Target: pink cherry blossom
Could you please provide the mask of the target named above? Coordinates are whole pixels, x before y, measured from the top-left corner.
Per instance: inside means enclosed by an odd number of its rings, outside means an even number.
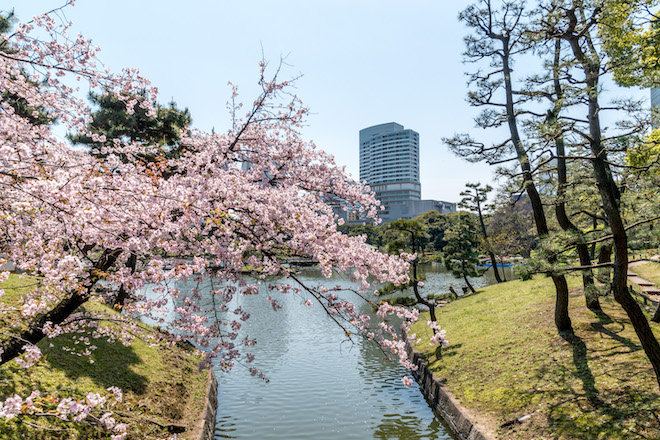
[[[356,211],[375,220],[379,204],[368,187],[351,179],[333,158],[300,136],[308,111],[291,91],[291,82],[278,79],[278,69],[269,78],[267,62],[261,62],[258,75],[261,94],[242,105],[237,88],[232,88],[229,109],[233,127],[222,134],[183,129],[180,155],[164,155],[149,163],[142,159],[153,153],[152,146],[113,138],[101,150],[103,159],[73,148],[54,133],[51,125],[34,123],[5,100],[0,105],[0,227],[4,234],[2,262],[11,261],[21,270],[38,276],[40,285],[24,298],[20,309],[0,312],[23,321],[28,329],[0,342],[0,367],[13,359],[27,370],[41,357],[36,344],[40,338],[69,334],[72,343],[63,349],[73,356],[89,357],[95,348],[94,337],[129,345],[137,336],[153,344],[171,345],[188,339],[207,354],[203,366],[210,366],[211,358],[222,371],[254,360],[254,356],[243,351],[257,342],[238,333],[251,312],[235,305],[237,296],[262,294],[276,312],[282,308],[277,295],[298,295],[306,305],[319,304],[350,340],[361,335],[375,342],[407,368],[414,369],[407,358],[405,346],[387,317],[395,315],[403,319],[406,330],[420,313],[382,303],[375,319],[360,313],[355,303],[342,298],[342,289],[306,285],[287,264],[285,256],[307,258],[316,262],[326,278],[339,271],[356,283],[353,291],[361,301],[370,302],[373,290],[383,283],[409,283],[408,268],[415,255],[387,255],[367,246],[365,236],[349,237],[336,230],[341,220],[327,201],[337,201],[342,209]],[[154,115],[157,90],[132,67],[113,74],[97,59],[99,49],[83,36],[66,36],[71,26],[45,13],[30,23],[18,23],[11,36],[1,36],[14,52],[0,52],[0,94],[16,96],[37,112],[47,114],[71,133],[86,134],[91,110],[76,94],[78,88],[111,94],[125,103],[128,114],[139,107]],[[58,417],[81,422],[93,411],[105,411],[99,420],[116,440],[126,437],[128,428],[114,419],[108,410],[123,398],[120,390],[112,386],[107,396],[90,393],[84,398],[65,397],[56,408]],[[25,401],[17,395],[1,402],[0,417],[16,417]],[[77,307],[92,299],[121,309],[121,315],[107,311],[82,311]],[[150,318],[168,330],[155,334],[137,324],[135,318]],[[175,283],[185,281],[197,285],[188,296],[177,289]],[[252,375],[265,378],[264,372],[250,366]],[[117,292],[126,292],[126,299],[117,303]],[[222,318],[220,314],[233,312],[237,319]],[[280,281],[269,286],[266,279],[276,276]],[[254,271],[249,275],[244,272],[247,265]],[[56,308],[67,313],[54,315]]]

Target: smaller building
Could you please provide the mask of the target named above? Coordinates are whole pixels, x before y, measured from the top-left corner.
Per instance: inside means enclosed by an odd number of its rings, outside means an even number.
[[[660,107],[660,88],[652,88],[651,91],[651,106],[654,107]]]
[[[411,219],[419,215],[429,211],[436,211],[442,214],[456,212],[457,203],[435,200],[408,200],[396,205],[390,206],[389,211],[389,219],[386,221],[391,221],[391,219]]]

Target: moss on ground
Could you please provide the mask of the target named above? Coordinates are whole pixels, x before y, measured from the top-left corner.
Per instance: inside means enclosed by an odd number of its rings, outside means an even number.
[[[129,424],[129,439],[148,439],[165,438],[173,432],[185,429],[179,438],[189,436],[204,406],[208,371],[198,369],[202,354],[190,347],[155,344],[137,339],[129,346],[103,339],[90,339],[98,348],[88,356],[69,353],[61,348],[78,346],[70,335],[63,335],[53,339],[45,339],[38,344],[44,356],[40,362],[29,370],[29,375],[13,361],[0,367],[0,401],[17,393],[25,397],[31,390],[38,389],[42,396],[70,397],[81,400],[90,392],[108,395],[107,387],[118,386],[124,391],[123,402],[115,407],[115,419]],[[108,439],[110,434],[99,427],[83,423],[64,422],[54,417],[21,416],[8,421],[0,421],[0,439],[24,438],[49,440],[62,439]],[[12,276],[1,287],[6,289],[6,295],[0,298],[0,308],[20,307],[20,298],[39,280],[28,277]],[[0,333],[7,333],[8,327],[17,327],[16,312],[0,314]],[[84,307],[114,313],[105,306],[97,303],[89,302]],[[56,401],[44,401],[45,407],[52,407]],[[23,290],[14,287],[28,285]]]
[[[571,289],[570,314],[575,332],[574,339],[566,340],[557,334],[554,324],[554,289],[550,278],[538,277],[526,282],[518,280],[482,288],[476,293],[449,303],[439,314],[440,325],[446,330],[450,346],[440,351],[426,343],[431,334],[423,316],[411,331],[421,339],[417,347],[427,359],[434,374],[450,388],[463,405],[476,411],[496,432],[499,439],[625,439],[660,438],[660,394],[656,378],[625,313],[611,297],[602,297],[603,313],[595,314],[586,308],[578,276],[573,276],[568,278]],[[528,420],[502,428],[501,424],[529,414],[533,415]],[[656,335],[660,337],[660,326],[651,322]]]

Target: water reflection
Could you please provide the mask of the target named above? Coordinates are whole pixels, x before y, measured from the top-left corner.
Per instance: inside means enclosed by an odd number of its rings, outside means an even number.
[[[252,315],[240,331],[259,340],[254,349],[256,366],[265,372],[270,382],[266,383],[250,375],[245,368],[237,367],[228,374],[215,370],[219,383],[219,405],[215,438],[258,439],[452,439],[427,403],[417,387],[404,388],[400,378],[406,373],[397,363],[387,360],[383,352],[374,344],[359,340],[354,343],[346,342],[343,331],[327,318],[320,307],[305,307],[301,298],[294,295],[280,295],[276,298],[284,307],[276,313],[265,299],[266,295],[263,291],[260,295],[236,297],[232,306],[243,305]],[[451,282],[458,286],[458,281],[438,267],[427,267],[427,290],[446,289]],[[353,286],[346,278],[338,276],[326,281],[315,268],[301,271],[300,277],[307,283],[347,287]],[[370,305],[360,305],[361,312],[371,312]],[[486,285],[488,280],[475,280],[476,285]]]
[[[460,293],[465,284],[462,278],[457,278],[447,271],[443,264],[438,262],[434,262],[426,264],[419,265],[418,272],[427,278],[424,282],[423,294],[434,294],[438,295],[445,294],[450,292],[450,286],[453,286],[456,291]],[[468,281],[476,288],[496,283],[492,268],[489,268],[482,277],[468,277]],[[514,267],[504,267],[504,272],[505,278],[509,280],[514,278]],[[502,271],[501,266],[498,270]]]
[[[216,369],[219,386],[219,403],[215,438],[220,439],[378,439],[452,439],[451,435],[429,407],[417,387],[405,388],[400,381],[405,372],[396,362],[388,360],[377,345],[357,338],[354,343],[346,341],[343,331],[327,317],[321,307],[305,307],[304,298],[291,294],[286,295],[266,292],[265,281],[259,295],[235,296],[229,310],[240,306],[252,315],[241,328],[238,340],[248,336],[258,341],[251,351],[256,355],[255,366],[267,374],[269,384],[250,375],[247,368],[236,366],[229,374]],[[450,275],[440,263],[421,265],[420,270],[426,277],[423,294],[447,294],[451,285],[460,293],[463,281]],[[335,275],[330,280],[323,278],[317,268],[302,269],[299,276],[306,284],[354,287],[346,277]],[[211,290],[210,282],[200,285],[192,282],[180,283],[176,286],[184,295],[196,287],[202,292]],[[492,271],[484,277],[469,279],[476,288],[493,283]],[[371,306],[360,302],[351,292],[342,294],[357,303],[362,313],[373,313]],[[273,295],[284,308],[275,312],[265,298]],[[202,309],[211,309],[212,297],[208,295],[202,299]],[[170,305],[163,316],[171,320],[172,309]],[[221,315],[219,319],[235,319],[233,314]],[[513,276],[510,269],[507,278]]]

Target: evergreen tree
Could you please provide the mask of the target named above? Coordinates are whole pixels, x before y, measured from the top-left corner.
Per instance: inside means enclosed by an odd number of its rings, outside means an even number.
[[[98,157],[104,157],[103,147],[111,147],[116,139],[126,142],[135,142],[151,147],[152,154],[139,158],[146,162],[151,162],[159,156],[174,157],[182,151],[180,131],[189,125],[192,119],[187,109],[180,110],[172,100],[166,107],[155,103],[156,114],[152,115],[139,104],[145,99],[143,93],[135,97],[138,103],[130,112],[124,99],[120,99],[110,94],[104,94],[90,93],[89,99],[98,109],[92,113],[92,120],[88,127],[88,133],[67,136],[73,143],[86,145],[90,147],[92,154]],[[94,139],[92,135],[105,136],[103,140]]]
[[[458,17],[475,32],[465,38],[466,44],[465,58],[469,63],[488,62],[489,71],[477,69],[470,77],[470,84],[474,87],[467,96],[471,105],[485,108],[476,119],[478,127],[487,129],[504,126],[508,128],[508,136],[504,140],[488,146],[474,140],[469,135],[463,134],[444,140],[457,155],[472,161],[485,161],[491,164],[517,163],[522,184],[530,203],[539,238],[543,239],[549,235],[550,231],[542,199],[534,179],[534,173],[537,166],[534,162],[539,153],[526,141],[520,128],[524,122],[523,106],[535,97],[516,89],[512,73],[515,56],[531,51],[533,46],[529,38],[528,12],[523,3],[515,0],[503,0],[494,7],[492,0],[481,0],[467,7]],[[556,290],[555,313],[555,324],[559,332],[572,333],[572,326],[568,311],[569,294],[566,278],[562,273],[550,272]],[[552,267],[557,261],[556,256],[549,254],[548,259]]]
[[[421,304],[429,308],[429,312],[432,322],[437,322],[435,310],[436,305],[434,299],[422,297],[420,290],[420,283],[422,280],[418,273],[418,267],[419,259],[418,254],[422,249],[422,242],[427,238],[426,229],[422,223],[417,220],[398,219],[386,225],[385,238],[390,240],[386,244],[387,251],[392,254],[398,254],[402,251],[414,253],[415,257],[410,263],[410,282],[406,285],[402,285],[399,289],[412,288],[415,297],[412,304]],[[434,326],[434,335],[438,331]]]
[[[479,235],[474,219],[468,214],[464,214],[458,217],[458,221],[452,224],[445,233],[445,239],[448,240],[443,252],[445,266],[452,272],[454,276],[463,278],[470,292],[474,293],[476,291],[467,278],[482,276],[484,271],[477,269],[478,259]]]
[[[479,183],[466,183],[467,189],[459,194],[463,197],[458,206],[477,213],[483,241],[483,245],[490,258],[495,278],[498,283],[503,282],[497,267],[497,262],[492,245],[491,245],[484,220],[483,209],[483,203],[487,201],[487,194],[493,190],[490,185],[483,186]]]

